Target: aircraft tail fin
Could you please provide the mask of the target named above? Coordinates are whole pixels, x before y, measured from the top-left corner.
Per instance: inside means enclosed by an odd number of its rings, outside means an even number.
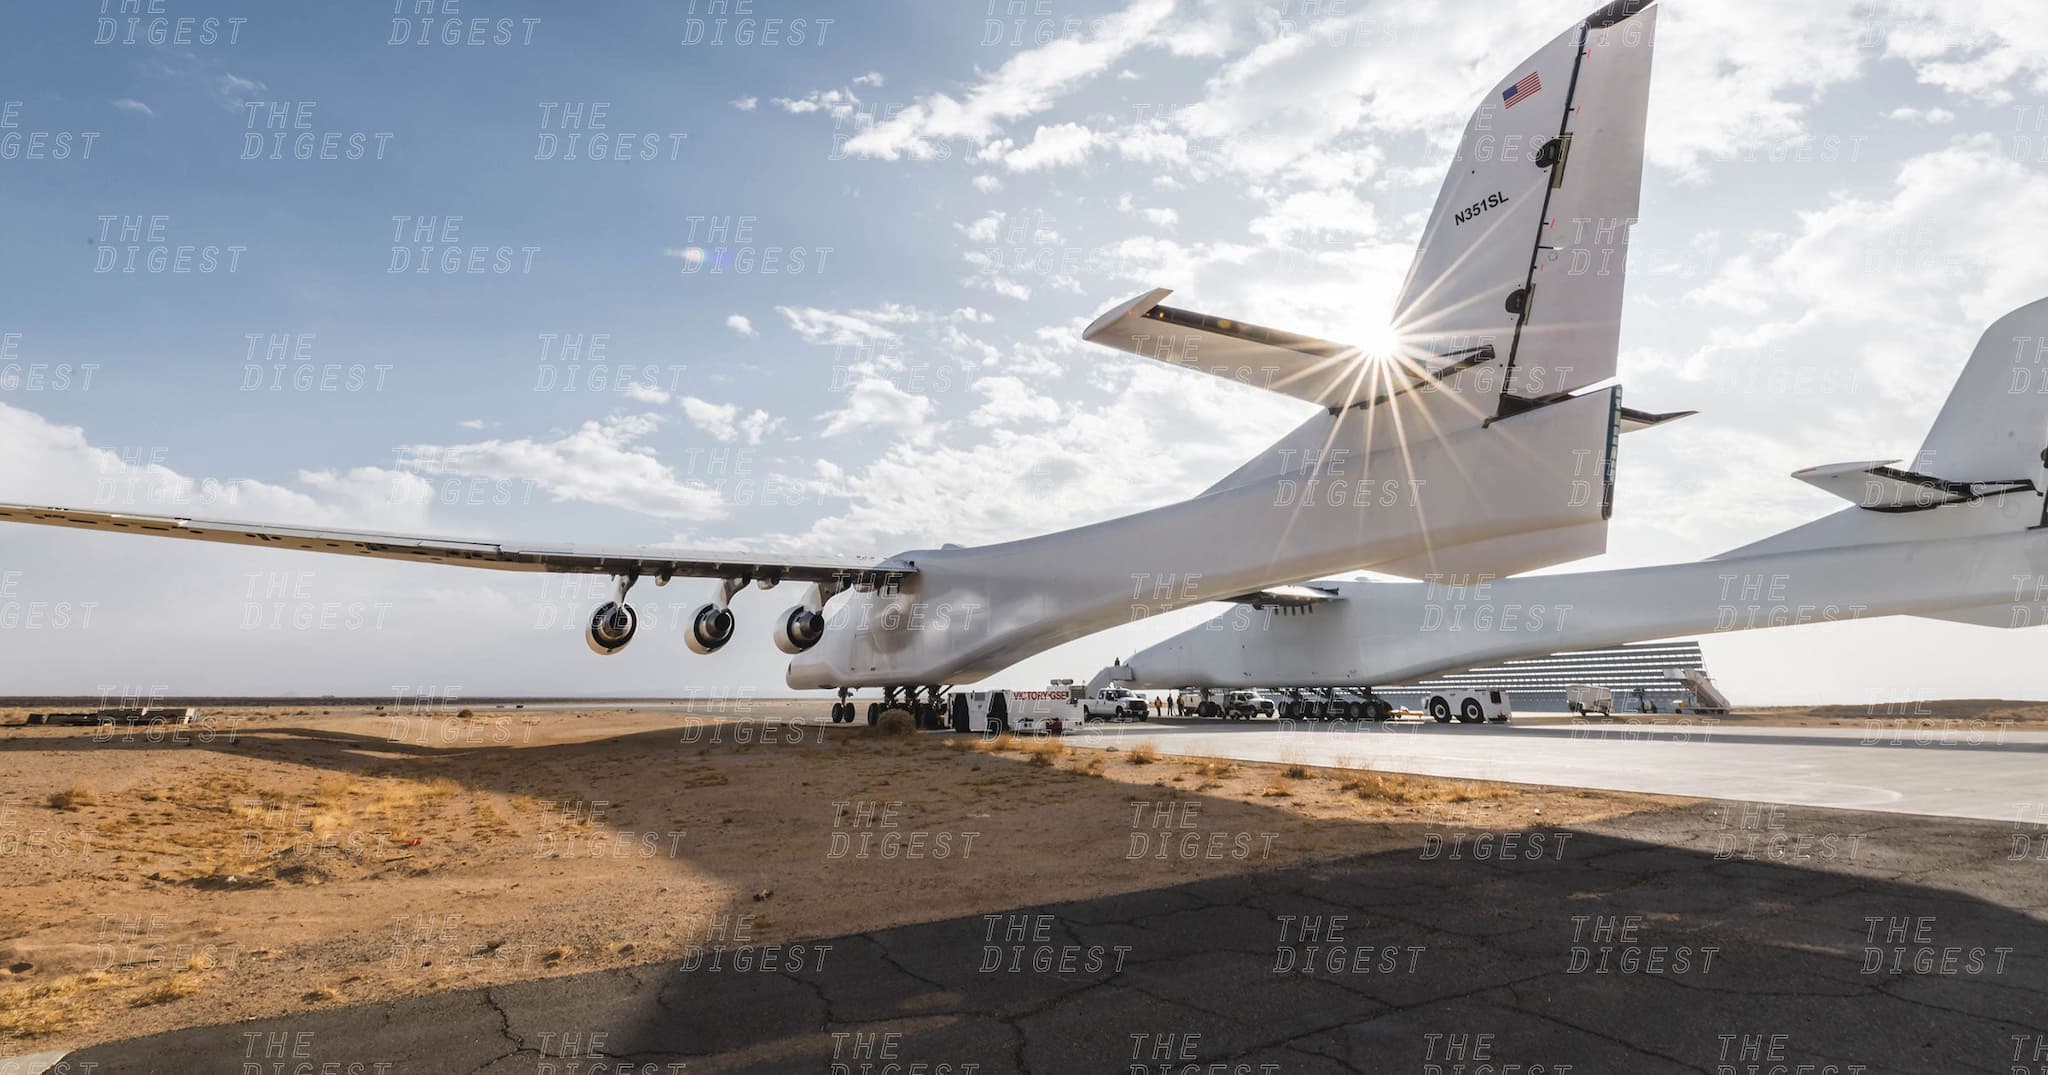
[[[1733,551],[1723,556],[1992,535],[2048,526],[2048,299],[2042,299],[2000,318],[1982,336],[1913,461],[1886,460],[1835,464],[1798,471],[1793,476],[1848,501],[1853,507]]]
[[[1521,402],[1554,398],[1615,376],[1629,234],[1639,212],[1649,86],[1658,9],[1650,0],[1621,0],[1603,7],[1517,65],[1484,98],[1469,120],[1395,307],[1393,334],[1408,348],[1435,355],[1490,345],[1499,355],[1494,414]]]

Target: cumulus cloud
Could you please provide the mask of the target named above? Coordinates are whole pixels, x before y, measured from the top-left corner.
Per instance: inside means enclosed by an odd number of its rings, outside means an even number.
[[[449,445],[412,445],[403,450],[403,468],[413,473],[528,483],[557,501],[575,501],[615,507],[658,518],[703,521],[725,518],[727,508],[717,491],[697,482],[679,478],[644,441],[663,424],[659,415],[619,415],[586,422],[574,430],[548,439],[522,438]]]
[[[1076,123],[1062,123],[1038,127],[1029,143],[1018,145],[1005,138],[991,143],[978,155],[978,159],[1000,162],[1008,171],[1020,173],[1079,164],[1084,162],[1101,137],[1086,126]]]
[[[1173,0],[1134,0],[1127,7],[1098,21],[1087,35],[1066,37],[1017,53],[959,97],[936,93],[919,97],[895,115],[876,123],[847,142],[847,153],[895,161],[905,156],[926,160],[939,154],[939,143],[956,141],[978,146],[994,138],[1005,123],[1046,111],[1071,89],[1103,73],[1136,48],[1147,43],[1175,10]]]
[[[744,413],[734,404],[716,404],[693,396],[683,396],[679,402],[687,420],[694,426],[722,442],[743,441],[751,445],[758,445],[768,433],[778,431],[785,425],[784,421],[758,409]]]
[[[758,335],[757,331],[748,317],[735,313],[726,318],[725,325],[740,336],[752,338]]]

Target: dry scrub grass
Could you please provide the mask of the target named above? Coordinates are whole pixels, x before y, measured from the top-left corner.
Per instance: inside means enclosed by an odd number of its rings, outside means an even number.
[[[46,800],[49,807],[56,810],[73,811],[85,806],[95,805],[99,801],[96,793],[90,786],[80,783],[75,783],[66,788],[51,793]]]
[[[516,837],[517,831],[481,796],[444,777],[409,778],[338,773],[323,776],[308,789],[259,785],[242,774],[219,773],[170,788],[145,790],[137,795],[148,807],[124,810],[112,799],[96,831],[104,848],[136,856],[138,864],[158,866],[153,881],[210,888],[320,883],[375,868],[432,841],[438,846],[459,839],[489,840]]]
[[[0,1039],[29,1040],[66,1032],[106,1017],[110,1009],[150,1007],[169,1003],[198,994],[211,978],[209,963],[195,958],[186,969],[162,977],[161,972],[136,974],[96,969],[57,978],[47,983],[0,990]]]
[[[891,709],[879,715],[877,722],[873,728],[873,732],[877,737],[894,738],[909,737],[917,732],[915,721],[909,712],[899,709]]]
[[[1125,760],[1128,765],[1138,766],[1154,764],[1159,760],[1158,752],[1149,744],[1140,744],[1131,748],[1125,755]]]
[[[1006,731],[993,738],[983,737],[973,741],[972,749],[988,753],[1003,753],[1017,749],[1018,743],[1016,739]]]
[[[1462,803],[1504,798],[1512,794],[1511,790],[1503,787],[1398,774],[1367,771],[1352,776],[1340,785],[1341,790],[1363,800],[1387,802],[1402,805]]]

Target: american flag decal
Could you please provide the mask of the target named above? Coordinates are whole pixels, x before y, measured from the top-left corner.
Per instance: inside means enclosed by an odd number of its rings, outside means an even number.
[[[1539,72],[1532,72],[1502,92],[1506,108],[1511,108],[1522,101],[1540,91],[1542,87]]]

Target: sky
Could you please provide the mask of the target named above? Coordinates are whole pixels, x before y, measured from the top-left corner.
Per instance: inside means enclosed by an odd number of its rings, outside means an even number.
[[[413,0],[342,4],[89,0],[10,8],[0,59],[0,501],[505,539],[863,554],[1014,538],[1157,506],[1196,493],[1302,420],[1308,404],[1081,344],[1078,330],[1103,309],[1158,286],[1178,305],[1343,341],[1384,325],[1466,115],[1506,69],[1588,12],[1584,0],[1479,6],[1388,0],[1148,0],[821,4],[742,0]],[[2048,25],[2024,2],[1666,3],[1619,368],[1629,404],[1701,415],[1625,441],[1608,554],[1568,570],[1674,562],[1724,551],[1832,511],[1839,502],[1786,476],[1807,465],[1912,456],[1978,335],[1998,315],[2048,293]],[[739,596],[740,638],[711,658],[687,653],[680,629],[711,583],[636,589],[642,635],[617,657],[592,656],[577,634],[609,583],[0,526],[0,694],[775,695],[785,691],[768,624],[788,593]],[[2043,696],[2037,633],[1887,619],[1710,637],[1708,667],[1740,703]],[[1207,616],[1201,609],[1063,645],[998,677],[1004,686],[1078,677]]]

